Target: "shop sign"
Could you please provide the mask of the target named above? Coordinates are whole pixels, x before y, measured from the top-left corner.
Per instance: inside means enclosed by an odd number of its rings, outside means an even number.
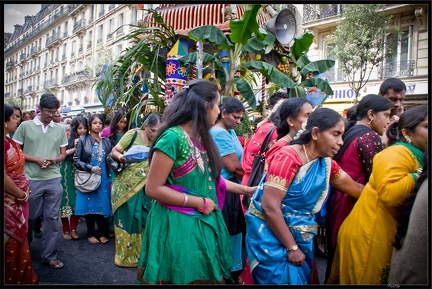
[[[334,94],[333,95],[329,95],[326,100],[325,103],[332,102],[345,102],[354,101],[355,99],[355,91],[352,89],[340,89],[338,90],[333,90]],[[360,91],[358,94],[358,100],[360,100],[361,96]]]

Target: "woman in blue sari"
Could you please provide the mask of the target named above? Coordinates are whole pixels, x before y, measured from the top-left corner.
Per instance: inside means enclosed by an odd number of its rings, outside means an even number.
[[[290,145],[282,148],[275,154],[267,172],[254,195],[249,209],[246,215],[246,250],[250,262],[251,274],[255,284],[288,284],[292,285],[311,284],[311,276],[314,253],[313,238],[317,232],[317,223],[314,216],[320,209],[327,195],[329,184],[355,198],[359,197],[363,188],[362,184],[357,183],[342,170],[335,161],[331,160],[343,144],[342,137],[344,130],[344,122],[341,116],[336,111],[326,108],[317,108],[309,117],[307,123]]]

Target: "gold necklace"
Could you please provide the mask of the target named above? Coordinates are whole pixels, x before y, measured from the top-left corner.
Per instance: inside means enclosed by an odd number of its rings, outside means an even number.
[[[304,150],[307,162],[310,162],[310,160],[309,160],[307,152],[304,144],[301,146],[303,146],[303,150]]]

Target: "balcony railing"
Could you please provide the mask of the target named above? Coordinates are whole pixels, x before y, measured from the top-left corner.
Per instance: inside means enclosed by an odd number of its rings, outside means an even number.
[[[98,40],[97,38],[97,44],[101,44],[103,40],[103,38],[99,38]]]
[[[46,42],[46,46],[50,45],[51,44],[60,39],[59,34],[61,33],[54,33],[54,34],[47,38]]]
[[[23,53],[20,55],[20,61],[22,61],[27,58],[27,54]]]
[[[413,60],[408,60],[410,61],[393,62],[382,64],[381,65],[378,70],[378,76],[380,79],[392,77],[413,76],[415,67],[415,61]]]
[[[91,41],[87,43],[87,49],[90,49],[92,46],[92,42]]]
[[[37,47],[32,47],[30,51],[30,55],[32,56],[38,52]]]
[[[303,23],[313,22],[314,21],[341,15],[343,11],[343,9],[346,4],[304,4],[303,7]]]
[[[68,13],[70,13],[75,10],[80,6],[83,4],[69,4],[68,7]]]
[[[25,92],[25,93],[29,93],[33,91],[33,86],[29,85],[31,86],[28,86]]]
[[[10,69],[14,67],[16,63],[14,61],[10,61],[6,63],[6,69]]]
[[[44,86],[48,87],[52,87],[60,85],[59,84],[59,82],[57,78],[52,78],[54,79],[47,80],[44,82]]]
[[[88,25],[89,25],[94,22],[92,21],[94,20],[92,16],[88,21]]]
[[[86,80],[87,78],[87,74],[85,70],[81,70],[81,71],[76,72],[65,76],[62,81],[62,84],[68,84],[74,82],[80,81],[82,80]]]
[[[113,37],[113,33],[109,33],[107,36],[107,40],[111,39]]]
[[[4,93],[4,98],[7,98],[11,96],[10,92],[6,93]]]
[[[75,52],[71,52],[71,58],[75,57]]]
[[[63,33],[63,37],[67,37],[68,35],[68,31],[64,31]]]
[[[86,19],[81,19],[75,23],[73,27],[73,33],[77,33],[81,31],[83,28],[84,30],[85,20]]]
[[[78,53],[82,53],[83,51],[83,46],[80,46],[78,50]]]

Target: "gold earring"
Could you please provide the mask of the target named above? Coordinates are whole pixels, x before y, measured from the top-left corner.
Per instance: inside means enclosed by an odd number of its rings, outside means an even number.
[[[411,144],[411,140],[410,137],[409,137],[405,135],[402,136],[406,139],[407,143]]]
[[[4,127],[7,128],[7,124],[5,124]]]
[[[371,120],[368,122],[368,126],[369,125],[372,123],[373,119],[373,117],[369,119]]]

